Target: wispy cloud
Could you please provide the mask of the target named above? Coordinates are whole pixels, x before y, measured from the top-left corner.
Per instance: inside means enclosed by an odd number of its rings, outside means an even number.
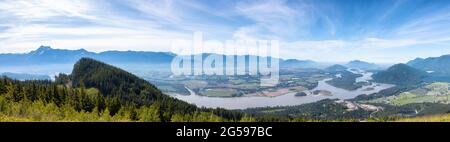
[[[276,1],[270,0],[265,1],[254,1],[237,3],[235,8],[238,13],[249,19],[255,21],[247,26],[242,27],[237,30],[235,34],[235,38],[246,38],[250,37],[279,38],[289,36],[298,33],[299,29],[303,27],[306,23],[311,21],[306,15],[306,6],[302,6],[301,8],[295,9],[289,6],[286,1],[282,0]]]
[[[410,55],[406,57],[400,53],[406,53],[405,48],[412,46],[427,46],[443,43],[449,43],[446,41],[450,41],[450,38],[442,38],[430,40],[401,39],[391,39],[369,38],[358,40],[327,40],[305,41],[285,42],[283,45],[285,58],[292,58],[309,59],[326,62],[343,62],[356,59],[382,63],[386,63],[405,62],[417,57],[417,55]],[[443,44],[444,48],[448,47],[449,44]],[[403,48],[399,51],[397,51],[398,48]],[[428,48],[423,47],[424,51]],[[386,56],[389,54],[393,54],[394,55]],[[295,50],[297,52],[290,52]]]
[[[14,19],[4,23],[6,28],[0,33],[1,52],[24,52],[32,50],[42,44],[48,44],[60,48],[76,49],[83,48],[96,51],[113,50],[149,50],[160,51],[168,48],[171,38],[186,38],[190,36],[178,31],[165,30],[158,21],[144,20],[124,15],[114,14],[109,15],[108,12],[115,12],[111,3],[104,1],[99,1],[93,2],[86,0],[77,1],[67,0],[36,0],[32,1],[24,0],[20,1],[7,1],[0,3],[1,17],[5,19]],[[161,15],[159,11],[147,11],[142,15],[148,15],[153,12],[155,16],[162,17],[168,17],[168,15]],[[162,10],[166,7],[155,6]]]
[[[450,21],[450,15],[449,11],[450,9],[449,9],[445,11],[436,12],[432,14],[428,15],[421,16],[399,27],[395,32],[398,36],[414,38],[423,39],[423,38],[427,39],[445,36],[450,38],[450,29],[448,28]]]
[[[89,1],[83,0],[5,0],[0,3],[0,9],[2,12],[2,17],[7,17],[16,19],[27,20],[32,20],[44,18],[58,17],[62,16],[69,17],[80,17],[88,19],[96,18],[86,14],[93,9],[91,6]]]
[[[181,12],[177,10],[172,0],[127,0],[124,4],[128,5],[129,7],[139,11],[143,17],[152,18],[161,21],[175,22],[179,22],[181,17],[180,16]]]
[[[26,52],[34,49],[41,44],[48,44],[57,48],[77,49],[82,48],[95,51],[114,50],[129,50],[168,51],[173,38],[191,39],[194,31],[204,32],[205,39],[217,39],[221,40],[236,39],[278,39],[282,44],[280,53],[284,57],[325,61],[343,61],[353,59],[364,59],[383,62],[388,61],[403,61],[414,56],[431,56],[448,53],[426,51],[427,47],[447,51],[450,40],[450,3],[446,1],[424,2],[420,0],[404,1],[375,0],[359,1],[300,1],[278,0],[236,1],[223,0],[213,1],[182,0],[33,0],[0,0],[0,52]],[[397,56],[390,53],[399,53]]]

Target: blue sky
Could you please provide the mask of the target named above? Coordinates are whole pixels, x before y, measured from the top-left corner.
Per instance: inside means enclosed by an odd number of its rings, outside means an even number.
[[[315,0],[264,0],[260,1],[256,0],[237,1],[231,0],[0,0],[0,53],[19,53],[28,52],[35,49],[41,45],[49,45],[55,48],[72,49],[85,49],[98,52],[108,50],[169,51],[172,39],[191,39],[194,32],[203,32],[205,39],[225,40],[242,39],[263,39],[267,40],[276,39],[280,41],[280,55],[284,58],[309,59],[326,62],[343,62],[356,59],[380,63],[387,63],[404,62],[419,57],[439,56],[445,54],[450,54],[450,1],[444,0]]]

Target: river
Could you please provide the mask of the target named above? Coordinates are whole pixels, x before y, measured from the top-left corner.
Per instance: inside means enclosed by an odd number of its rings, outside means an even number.
[[[372,82],[372,84],[368,86],[364,86],[356,90],[351,91],[339,88],[330,85],[325,82],[332,79],[328,78],[318,82],[318,86],[312,90],[306,91],[307,96],[295,96],[296,93],[290,93],[283,95],[275,97],[254,97],[256,96],[248,97],[233,97],[229,98],[211,97],[202,96],[198,95],[193,91],[187,88],[191,95],[170,94],[179,99],[202,107],[215,108],[219,107],[229,109],[242,109],[258,107],[277,106],[288,106],[299,105],[318,101],[329,98],[330,99],[350,99],[362,94],[369,94],[376,93],[380,91],[395,86],[390,84],[385,84]],[[360,70],[352,70],[351,72],[360,74],[363,76],[356,79],[358,82],[371,80],[372,73]],[[331,92],[332,95],[314,95],[310,93],[316,90],[325,90]]]

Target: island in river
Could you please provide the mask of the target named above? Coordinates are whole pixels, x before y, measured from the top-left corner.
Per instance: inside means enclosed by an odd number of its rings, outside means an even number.
[[[359,95],[376,93],[380,91],[394,86],[395,85],[372,82],[371,72],[361,71],[356,72],[362,75],[356,79],[360,82],[371,82],[371,83],[361,87],[355,90],[348,90],[340,88],[334,87],[326,82],[333,79],[331,78],[326,78],[319,81],[316,87],[312,89],[302,91],[308,95],[304,96],[296,96],[297,92],[293,91],[296,89],[287,88],[276,90],[274,94],[277,94],[269,97],[257,93],[245,94],[240,97],[210,97],[199,95],[194,91],[190,88],[186,87],[190,94],[188,95],[183,95],[175,93],[171,93],[172,96],[179,99],[202,107],[215,108],[238,109],[242,109],[258,107],[290,106],[297,105],[319,101],[325,99],[339,99],[344,100],[353,98]],[[316,95],[313,93],[316,92]]]

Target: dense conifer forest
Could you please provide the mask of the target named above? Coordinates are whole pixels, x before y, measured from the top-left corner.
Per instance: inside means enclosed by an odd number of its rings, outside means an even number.
[[[199,108],[195,106],[171,97],[162,93],[155,86],[140,78],[123,70],[89,58],[83,58],[75,64],[71,75],[61,74],[56,77],[55,81],[42,80],[38,81],[21,81],[10,79],[6,77],[1,77],[0,82],[0,119],[6,121],[10,120],[35,121],[133,121],[156,122],[174,122],[178,121],[187,122],[201,122],[242,121],[250,121],[254,119],[246,116],[239,112],[220,109],[215,109]]]

